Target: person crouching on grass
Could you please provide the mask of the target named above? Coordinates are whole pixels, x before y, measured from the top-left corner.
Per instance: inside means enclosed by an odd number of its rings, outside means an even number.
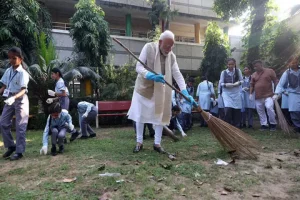
[[[48,117],[46,126],[44,130],[43,137],[43,145],[41,150],[40,151],[41,156],[42,154],[46,155],[47,154],[48,144],[48,136],[51,135],[51,144],[52,142],[51,155],[56,157],[57,153],[56,146],[58,142],[59,149],[58,153],[63,153],[64,151],[64,141],[66,134],[66,133],[69,129],[72,132],[77,132],[73,125],[71,116],[67,113],[66,112],[62,112],[62,109],[60,103],[56,102],[55,102],[49,106],[49,111],[50,115]],[[76,138],[79,135],[77,134]],[[72,134],[72,136],[74,135],[76,134]]]
[[[81,130],[82,136],[78,139],[86,139],[96,137],[96,133],[93,130],[89,124],[90,122],[94,121],[97,116],[98,111],[97,110],[96,106],[93,104],[88,102],[82,101],[77,104],[77,108],[79,117],[79,122]],[[89,137],[88,135],[89,132]]]

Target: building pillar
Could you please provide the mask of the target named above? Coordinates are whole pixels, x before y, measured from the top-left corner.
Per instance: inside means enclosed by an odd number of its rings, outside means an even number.
[[[201,36],[200,31],[200,23],[196,23],[198,24],[194,24],[194,28],[195,38],[195,43],[200,44],[201,43],[200,34]]]
[[[126,14],[126,36],[128,36],[132,37],[132,25],[131,14]]]

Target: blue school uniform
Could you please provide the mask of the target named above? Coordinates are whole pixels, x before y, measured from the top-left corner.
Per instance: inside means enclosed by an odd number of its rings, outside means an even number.
[[[59,101],[62,108],[63,109],[69,110],[69,93],[68,89],[65,85],[65,83],[63,79],[61,77],[56,83],[55,88],[55,92],[61,94],[62,94],[64,90],[65,91],[67,96],[61,97],[59,97]]]
[[[22,65],[19,65],[17,69],[15,70],[11,67],[7,69],[1,79],[1,82],[5,85],[7,90],[9,90],[8,96],[7,98],[14,96],[25,88],[26,89],[26,93],[22,96],[16,99],[14,103],[10,105],[5,104],[1,115],[0,124],[3,139],[5,148],[15,148],[17,153],[21,154],[25,152],[26,140],[26,133],[29,115],[29,102],[27,94],[27,90],[29,81],[29,75],[25,69],[23,69]],[[17,116],[16,117],[16,145],[14,142],[11,132],[11,128],[13,115]]]

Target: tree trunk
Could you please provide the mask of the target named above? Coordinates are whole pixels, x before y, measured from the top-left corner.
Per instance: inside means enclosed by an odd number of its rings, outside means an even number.
[[[169,30],[170,26],[170,22],[167,16],[165,20],[165,25],[164,30]],[[171,12],[171,0],[168,0],[168,7]]]
[[[248,45],[248,49],[247,62],[250,63],[260,58],[260,54],[259,47],[261,41],[262,31],[265,23],[266,17],[265,18],[266,10],[266,5],[268,1],[269,0],[253,0],[252,2],[252,6],[253,10],[251,14],[253,17],[249,39]]]

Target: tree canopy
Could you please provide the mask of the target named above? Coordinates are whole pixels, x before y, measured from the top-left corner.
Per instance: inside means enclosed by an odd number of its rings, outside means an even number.
[[[228,58],[230,49],[227,35],[223,33],[223,32],[217,24],[216,22],[210,22],[208,25],[206,32],[206,36],[204,48],[204,57],[202,61],[200,69],[202,77],[204,75],[206,75],[209,80],[213,82],[219,80],[220,72],[220,71],[224,69],[226,64],[226,59]]]

